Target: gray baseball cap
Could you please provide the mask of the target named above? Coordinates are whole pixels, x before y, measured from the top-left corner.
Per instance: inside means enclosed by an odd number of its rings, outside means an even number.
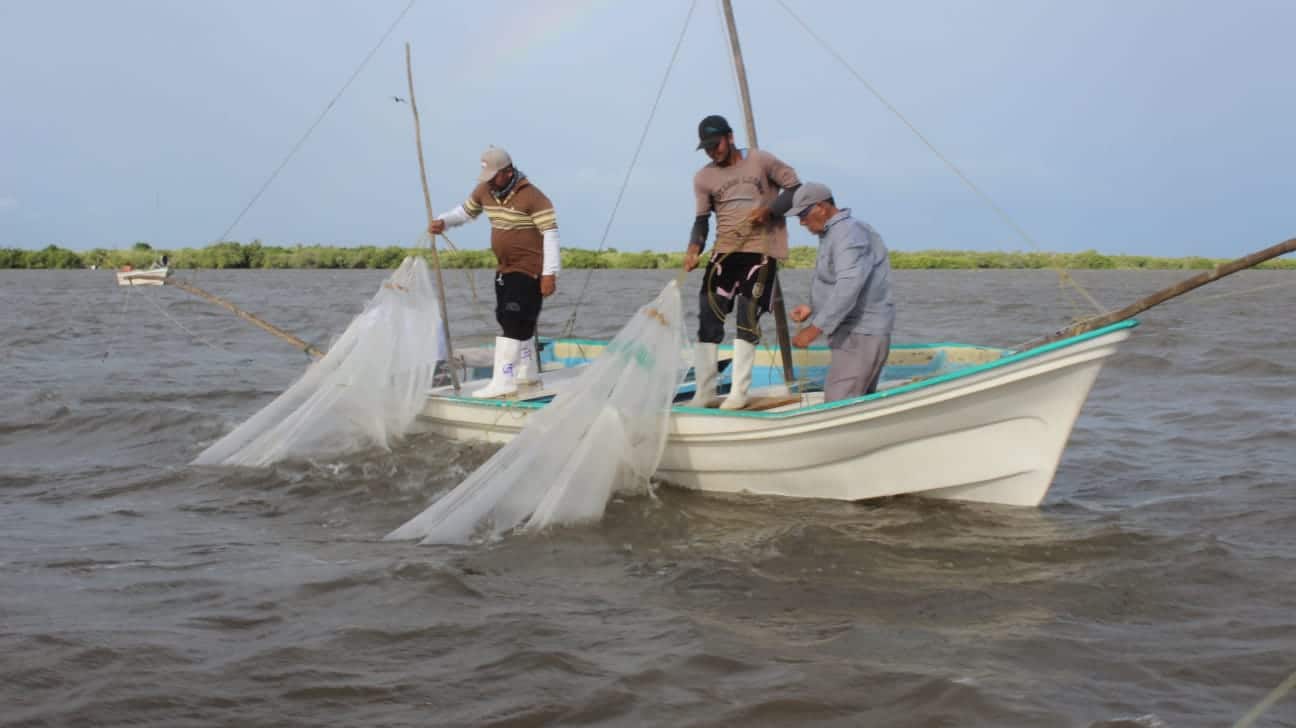
[[[483,153],[481,157],[481,164],[482,170],[478,178],[478,182],[486,182],[499,172],[513,165],[510,155],[504,149],[490,146]]]
[[[791,216],[798,216],[808,208],[817,203],[825,201],[833,197],[831,189],[822,183],[812,182],[805,182],[793,194],[792,206],[787,214]]]

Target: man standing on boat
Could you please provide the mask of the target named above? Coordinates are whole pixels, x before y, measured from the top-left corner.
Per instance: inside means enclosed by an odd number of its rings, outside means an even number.
[[[789,314],[794,322],[810,321],[792,340],[793,347],[807,347],[822,334],[830,344],[831,362],[824,389],[826,402],[856,397],[875,391],[887,358],[895,315],[890,289],[890,267],[888,251],[881,237],[870,225],[852,217],[850,210],[837,208],[831,190],[823,184],[808,181],[795,192],[790,214],[799,217],[800,224],[820,238],[809,305],[798,305]]]
[[[482,155],[478,183],[463,204],[436,217],[428,226],[428,232],[435,235],[475,219],[484,211],[491,224],[491,246],[498,263],[495,280],[496,318],[503,332],[495,341],[493,377],[488,385],[471,393],[476,398],[502,397],[516,394],[519,386],[538,385],[535,334],[543,299],[556,292],[556,278],[560,268],[559,236],[553,203],[514,165],[507,151],[491,146]]]
[[[724,340],[726,316],[738,306],[731,391],[720,407],[724,409],[741,409],[747,404],[756,347],[760,339],[759,315],[770,310],[778,262],[788,257],[788,237],[784,216],[792,204],[792,193],[800,184],[795,170],[767,151],[756,149],[742,150],[735,146],[732,128],[721,115],[705,117],[698,126],[699,148],[712,160],[694,175],[696,214],[684,263],[685,270],[693,270],[706,246],[710,214],[716,215],[716,241],[702,281],[699,305],[699,326],[695,356],[696,393],[690,404],[696,407],[710,407],[716,391],[718,345]]]

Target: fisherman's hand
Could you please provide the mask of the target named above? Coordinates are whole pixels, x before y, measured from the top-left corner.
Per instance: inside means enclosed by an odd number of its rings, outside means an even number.
[[[771,213],[769,208],[765,206],[758,206],[752,210],[748,217],[748,224],[754,227],[765,225],[768,221]]]
[[[543,275],[540,280],[540,290],[542,297],[546,297],[550,296],[556,292],[556,276],[551,274],[549,275]]]
[[[683,267],[686,272],[694,270],[698,265],[699,258],[701,253],[701,249],[694,245],[690,245],[687,250],[684,259]]]
[[[800,323],[809,318],[812,313],[811,308],[807,305],[802,304],[793,308],[789,314],[789,316],[793,322]]]
[[[438,219],[433,219],[429,224],[427,229],[430,234],[435,236],[442,233],[446,228],[446,224],[444,220]]]
[[[792,346],[798,348],[806,348],[812,343],[822,334],[822,330],[812,324],[799,331],[792,341]]]

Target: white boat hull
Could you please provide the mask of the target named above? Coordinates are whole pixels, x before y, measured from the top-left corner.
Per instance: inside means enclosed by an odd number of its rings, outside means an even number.
[[[165,280],[169,273],[169,268],[155,268],[146,270],[116,271],[116,276],[119,286],[161,286],[165,284]]]
[[[782,408],[766,412],[728,412],[677,407],[672,411],[670,436],[656,477],[683,487],[718,492],[855,500],[903,494],[1020,506],[1037,506],[1046,494],[1077,416],[1102,366],[1131,331],[1124,326],[983,365],[848,402]],[[503,442],[513,438],[537,405],[437,395],[430,397],[421,418],[425,427],[451,439]]]

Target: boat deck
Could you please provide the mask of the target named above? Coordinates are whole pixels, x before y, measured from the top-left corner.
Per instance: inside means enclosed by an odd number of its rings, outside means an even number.
[[[793,364],[798,378],[789,384],[784,379],[779,351],[771,346],[758,349],[754,365],[750,403],[745,412],[788,412],[823,404],[823,383],[829,367],[830,352],[826,345],[793,351]],[[896,345],[891,348],[879,385],[880,392],[994,362],[1011,353],[1007,349],[955,343]],[[522,389],[516,397],[498,401],[541,405],[574,385],[584,367],[604,352],[607,342],[577,339],[543,340],[540,356],[543,386]],[[436,387],[428,393],[432,397],[470,398],[471,392],[490,379],[493,356],[489,348],[459,350],[456,358],[463,362],[463,384],[459,395],[449,386]],[[695,386],[690,371],[676,395],[676,409],[695,410],[682,403],[692,398]],[[726,365],[719,378],[717,393],[722,396],[727,393],[732,381]],[[722,365],[732,357],[732,346],[720,346]]]

